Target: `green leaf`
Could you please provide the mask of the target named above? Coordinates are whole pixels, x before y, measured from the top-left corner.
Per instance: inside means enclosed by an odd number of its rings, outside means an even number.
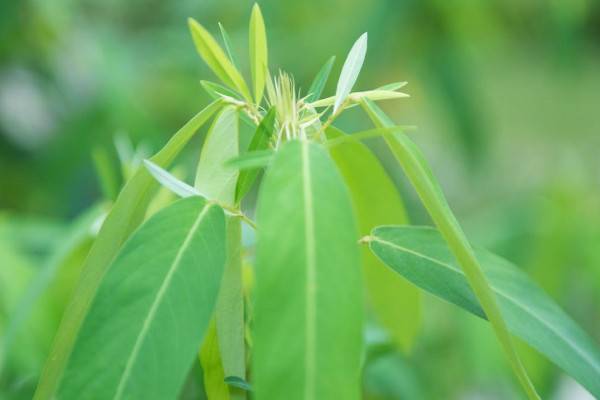
[[[143,224],[125,244],[104,277],[83,323],[57,394],[57,398],[74,399],[85,393],[93,393],[95,397],[105,399],[175,398],[184,382],[189,368],[206,332],[216,302],[225,262],[225,222],[222,208],[196,197],[191,197],[176,202],[156,214]]]
[[[227,96],[241,101],[242,99],[239,93],[223,85],[213,82],[205,80],[201,80],[200,83],[201,85],[209,95],[212,98],[216,100]]]
[[[253,342],[253,386],[256,399],[358,399],[360,395],[360,367],[362,340],[362,286],[355,227],[350,200],[342,179],[328,155],[318,144],[293,140],[283,145],[267,171],[260,191],[257,212],[258,231],[255,269]]]
[[[228,206],[233,206],[235,202],[235,189],[239,171],[224,166],[225,162],[239,154],[239,132],[238,113],[235,107],[227,105],[216,118],[208,133],[202,148],[198,165],[196,179],[194,186],[209,199]]]
[[[258,106],[262,98],[265,85],[265,72],[268,67],[268,57],[266,32],[263,17],[259,5],[255,3],[252,12],[250,21],[249,36],[250,62],[253,82],[254,86],[255,101]]]
[[[200,351],[200,360],[202,367],[204,378],[204,387],[208,399],[230,400],[229,387],[225,381],[225,377],[223,369],[215,319],[213,318],[210,323],[208,330]]]
[[[184,182],[160,167],[148,160],[144,160],[144,164],[152,176],[164,187],[181,197],[200,196],[206,198],[198,190]]]
[[[404,205],[396,188],[378,160],[366,146],[361,143],[353,142],[343,144],[330,149],[330,153],[343,177],[350,192],[351,198],[361,235],[367,235],[374,227],[384,224],[407,224],[408,220]],[[404,279],[400,279],[380,262],[368,249],[362,248],[362,259],[366,288],[371,307],[378,321],[385,327],[396,344],[403,350],[408,350],[412,345],[420,324],[420,293]],[[330,126],[326,132],[328,138],[338,138],[347,135]]]
[[[241,170],[261,168],[266,167],[272,160],[276,151],[269,149],[268,150],[264,150],[248,152],[241,155],[237,157],[232,158],[226,161],[225,166],[229,168],[233,168]]]
[[[243,379],[239,377],[234,376],[230,376],[225,378],[225,382],[229,385],[246,391],[251,391],[252,389],[250,384]]]
[[[35,400],[44,400],[52,397],[71,352],[73,344],[78,336],[81,323],[95,294],[101,279],[122,244],[143,219],[148,205],[152,197],[152,189],[158,185],[143,165],[126,184],[104,222],[82,269],[82,276],[74,293],[71,302],[66,310],[55,338],[52,350],[45,365],[35,396]],[[152,162],[164,168],[168,166],[201,126],[221,107],[221,101],[215,101],[200,112],[181,128],[157,154],[151,158]]]
[[[367,49],[367,33],[363,33],[354,44],[347,57],[344,64],[338,81],[333,112],[335,114],[339,108],[346,99],[355,83],[362,67],[365,57]]]
[[[271,138],[273,133],[276,111],[274,107],[272,107],[260,123],[255,132],[248,148],[248,152],[254,152],[268,149]],[[235,198],[235,202],[238,204],[251,188],[258,175],[259,171],[256,169],[247,169],[240,172],[236,187]]]
[[[477,257],[496,297],[503,317],[509,330],[550,359],[583,385],[596,397],[600,397],[600,350],[597,344],[534,283],[519,269],[507,261],[491,253],[482,250],[476,252]],[[372,232],[369,243],[371,250],[384,262],[395,271],[408,279],[419,287],[484,319],[485,313],[469,285],[468,281],[442,237],[436,230],[424,227],[396,227],[388,226],[377,228]]]
[[[192,18],[188,18],[188,23],[197,51],[211,69],[223,83],[232,88],[236,89],[249,102],[252,100],[247,86],[242,76],[225,54],[214,38],[205,28]]]
[[[512,340],[497,304],[494,293],[491,289],[468,241],[430,169],[419,149],[405,134],[398,133],[393,137],[385,137],[387,144],[402,167],[425,207],[447,242],[467,277],[469,283],[480,301],[520,383],[531,400],[539,398],[514,347]],[[362,105],[376,126],[380,127],[391,126],[392,122],[374,103],[367,99],[363,99]]]
[[[231,61],[232,65],[236,66],[235,57],[234,59],[233,52],[233,47],[229,36],[223,25],[219,22],[218,25],[220,30],[221,36],[223,40],[226,51],[230,61]]]
[[[355,132],[351,134],[347,134],[334,136],[329,140],[325,142],[325,146],[329,148],[335,147],[339,145],[351,142],[359,142],[360,140],[373,138],[378,137],[382,137],[391,136],[398,132],[403,132],[407,129],[412,127],[400,126],[389,126],[391,127],[379,128],[371,129],[363,131]]]
[[[386,90],[395,91],[400,89],[408,84],[408,82],[404,81],[400,81],[402,82],[395,82],[387,84],[377,88],[377,90]]]
[[[364,98],[375,101],[385,100],[392,99],[405,98],[410,97],[408,94],[391,90],[374,89],[374,90],[355,92],[351,93],[347,96],[351,103],[355,103],[360,102]],[[321,107],[326,107],[330,106],[337,101],[337,96],[333,96],[313,102],[311,106],[316,108]]]
[[[322,67],[317,74],[314,79],[308,91],[308,97],[306,98],[306,102],[313,102],[317,101],[320,97],[328,79],[335,61],[336,57],[332,56]]]

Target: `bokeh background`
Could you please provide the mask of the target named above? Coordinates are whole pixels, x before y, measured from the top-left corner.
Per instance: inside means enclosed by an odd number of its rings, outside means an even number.
[[[412,136],[423,148],[470,239],[497,252],[521,266],[596,339],[600,339],[600,3],[593,0],[302,0],[265,0],[260,2],[267,23],[271,69],[282,68],[294,74],[298,85],[306,89],[318,69],[331,54],[338,58],[325,94],[332,94],[343,59],[357,36],[368,30],[370,49],[356,88],[365,89],[405,79],[411,98],[382,104],[398,123],[419,126]],[[25,0],[0,2],[0,338],[0,399],[29,399],[78,269],[89,245],[89,239],[73,241],[78,228],[97,211],[98,204],[111,198],[121,178],[109,168],[120,158],[134,166],[137,159],[158,149],[182,124],[209,101],[198,80],[214,78],[197,55],[187,29],[186,18],[192,16],[218,34],[217,20],[224,24],[232,39],[238,61],[247,73],[247,28],[252,1],[228,0],[180,0],[176,2],[153,0]],[[424,320],[420,335],[411,354],[388,353],[372,358],[365,371],[365,399],[508,399],[522,396],[488,325],[435,298],[425,296]],[[590,399],[576,384],[523,345],[524,360],[544,399]],[[369,143],[385,163],[405,197],[414,223],[430,223],[411,190],[382,144],[374,140]],[[349,131],[368,126],[358,110],[339,121]],[[30,310],[13,329],[18,310]],[[115,184],[102,186],[99,174]]]

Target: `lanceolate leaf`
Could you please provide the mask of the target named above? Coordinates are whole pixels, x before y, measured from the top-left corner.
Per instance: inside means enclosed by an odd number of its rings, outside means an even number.
[[[425,207],[447,242],[465,273],[470,284],[482,305],[498,338],[506,353],[516,375],[530,399],[540,399],[526,372],[516,351],[504,320],[500,312],[495,296],[488,283],[475,256],[470,244],[452,211],[439,185],[419,149],[405,134],[398,133],[393,137],[386,137],[385,139],[392,152],[402,167]],[[376,126],[381,127],[394,125],[391,121],[374,103],[367,99],[363,99],[362,105]]]
[[[239,155],[239,136],[238,113],[235,107],[229,105],[218,115],[207,135],[202,149],[198,166],[195,187],[209,199],[217,201],[228,206],[234,206],[236,184],[238,177],[238,171],[234,169],[225,167],[224,162]]]
[[[308,91],[308,96],[306,100],[308,102],[312,102],[317,101],[320,97],[331,72],[336,57],[332,56],[323,66],[319,71],[313,81]]]
[[[408,220],[403,203],[396,188],[377,159],[364,144],[356,142],[342,144],[330,149],[330,153],[342,175],[350,192],[361,235],[367,235],[376,226],[389,223],[406,224]],[[407,350],[412,344],[419,327],[420,319],[420,298],[418,290],[411,285],[404,279],[399,279],[367,249],[363,247],[362,252],[363,268],[368,297],[375,316],[388,331],[391,337],[400,348]],[[328,138],[344,137],[344,133],[330,126],[326,132]]]
[[[229,36],[223,25],[219,22],[219,27],[222,39],[230,61],[231,61],[232,65],[236,65],[235,59],[233,53],[233,47]]]
[[[214,38],[205,28],[191,17],[188,21],[193,40],[200,55],[211,69],[222,82],[241,93],[247,101],[251,101],[251,97],[247,86],[242,76],[225,54]]]
[[[338,81],[333,112],[335,113],[346,99],[355,83],[357,79],[363,64],[367,49],[367,33],[363,33],[354,44],[348,55],[344,64]]]
[[[342,179],[326,152],[317,145],[302,141],[292,141],[283,145],[267,171],[260,194],[257,212],[258,236],[256,259],[253,348],[253,387],[256,399],[359,399],[362,319],[362,293],[358,250],[350,200]]]
[[[165,170],[148,160],[144,160],[144,165],[156,180],[162,185],[177,195],[181,197],[199,196],[204,197],[198,190],[177,178]]]
[[[104,222],[82,269],[82,276],[62,319],[61,325],[55,337],[53,347],[46,363],[34,399],[44,400],[52,397],[71,352],[73,344],[79,333],[79,328],[91,301],[95,294],[101,279],[118,250],[129,235],[142,221],[151,198],[152,190],[157,184],[143,165],[127,183],[119,195],[107,218]],[[161,151],[151,158],[154,163],[164,168],[168,166],[201,126],[206,122],[221,105],[221,101],[215,101],[194,117],[173,136]]]
[[[255,4],[252,11],[250,22],[249,40],[250,58],[250,62],[254,89],[255,101],[258,106],[262,98],[265,85],[265,72],[268,66],[268,62],[267,41],[265,27],[263,18],[259,5]]]
[[[375,89],[377,90],[372,90],[356,92],[350,93],[348,97],[354,103],[358,102],[364,98],[375,101],[394,99],[410,97],[408,94],[391,90]],[[326,107],[332,105],[337,100],[337,96],[336,96],[318,100],[311,104],[312,107]]]
[[[535,284],[521,271],[507,261],[486,251],[477,251],[477,257],[480,261],[484,272],[497,299],[500,309],[510,331],[546,356],[576,379],[596,397],[600,397],[600,350],[595,342],[572,320]],[[435,229],[420,227],[396,227],[388,226],[375,229],[371,234],[369,245],[373,252],[391,268],[421,288],[439,297],[459,306],[480,317],[485,318],[485,313],[471,289],[463,271],[459,267],[454,257],[440,234]]]
[[[256,130],[248,148],[249,152],[259,151],[268,149],[273,132],[274,123],[276,114],[275,108],[271,108],[259,125]],[[257,169],[247,169],[240,172],[236,187],[235,200],[238,204],[252,186],[259,172]]]
[[[225,166],[229,168],[235,168],[240,170],[261,168],[267,166],[272,160],[276,151],[269,149],[268,150],[252,151],[226,161]]]
[[[156,214],[141,226],[123,247],[103,279],[82,326],[56,397],[66,399],[79,398],[86,393],[98,398],[119,400],[124,399],[173,398],[177,396],[206,331],[216,302],[225,262],[225,226],[223,209],[198,197],[191,197],[176,202]]]
[[[227,87],[217,83],[204,80],[202,80],[199,82],[212,99],[220,99],[224,96],[228,96],[237,100],[242,100],[241,96],[235,91]]]

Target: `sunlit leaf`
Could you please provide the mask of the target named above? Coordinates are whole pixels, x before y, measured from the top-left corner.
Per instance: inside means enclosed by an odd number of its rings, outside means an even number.
[[[262,151],[268,149],[271,138],[272,137],[276,113],[275,108],[271,108],[267,114],[262,120],[255,132],[248,148],[248,152]],[[246,194],[251,188],[259,173],[258,169],[245,169],[240,171],[237,183],[235,197],[235,202],[238,203]]]
[[[373,90],[349,93],[348,98],[353,104],[359,102],[364,98],[375,101],[394,99],[410,97],[409,95],[404,93],[391,90],[377,89]],[[327,107],[332,105],[337,100],[337,96],[335,96],[322,99],[314,102],[309,105],[316,108],[321,107]]]
[[[385,137],[386,142],[412,184],[432,219],[439,229],[464,271],[470,284],[482,305],[519,381],[530,399],[540,399],[516,351],[511,337],[499,308],[494,294],[490,287],[468,240],[452,211],[438,183],[419,149],[405,134],[397,133],[392,137]],[[365,110],[376,126],[380,127],[391,126],[392,122],[377,105],[367,99],[363,99],[361,103]]]
[[[241,93],[247,101],[251,101],[251,97],[247,86],[242,76],[225,54],[214,38],[205,28],[191,17],[188,22],[192,37],[199,53],[206,63],[222,82]]]
[[[387,84],[377,88],[377,90],[384,90],[395,91],[400,89],[408,84],[408,82],[404,81],[400,81],[402,82],[395,82]]]
[[[347,57],[344,64],[338,81],[335,98],[333,112],[336,113],[351,91],[358,77],[364,61],[367,49],[367,33],[363,33],[354,44]]]
[[[308,91],[308,97],[306,98],[306,102],[312,102],[317,101],[320,97],[328,79],[335,61],[336,57],[332,56],[323,66],[319,71],[315,77]]]
[[[257,212],[258,238],[256,253],[254,303],[252,384],[256,399],[358,399],[360,395],[360,371],[362,323],[362,286],[355,227],[350,201],[342,179],[328,155],[319,145],[307,142],[291,141],[282,146],[266,173],[260,192]]]
[[[180,197],[200,196],[205,197],[198,190],[177,178],[165,170],[159,167],[149,160],[144,160],[144,165],[155,179],[162,185]]]
[[[594,395],[600,398],[600,350],[597,344],[536,285],[523,272],[507,261],[486,251],[476,251],[477,257],[497,299],[500,310],[509,330],[550,359],[576,379]],[[423,227],[400,227],[388,226],[376,228],[369,237],[369,246],[376,255],[392,269],[412,282],[419,287],[484,319],[485,313],[455,258],[442,237],[435,229]]]
[[[57,398],[80,398],[82,394],[93,393],[96,398],[113,399],[175,398],[185,380],[187,373],[205,334],[216,303],[225,262],[225,222],[222,208],[196,197],[191,197],[176,202],[156,214],[143,224],[126,243],[103,278],[82,325],[58,391]]]
[[[239,132],[238,113],[235,107],[229,106],[224,108],[216,118],[206,137],[200,156],[197,171],[196,180],[194,186],[210,200],[214,200],[228,206],[233,206],[235,201],[235,189],[239,171],[224,166],[224,162],[239,155]]]
[[[140,167],[124,187],[103,224],[82,269],[82,276],[65,313],[58,331],[55,337],[53,347],[42,373],[35,396],[35,400],[44,400],[52,397],[63,372],[74,342],[78,336],[81,324],[102,277],[124,241],[143,219],[152,196],[152,190],[157,184],[145,167]],[[152,162],[164,168],[168,166],[201,126],[221,107],[221,101],[215,101],[200,112],[181,128],[157,154],[151,158]]]
[[[268,66],[268,61],[267,40],[265,27],[263,18],[259,5],[255,4],[252,10],[250,22],[249,39],[250,63],[254,88],[255,101],[257,105],[261,102],[265,85],[265,71]]]
[[[377,159],[363,143],[352,142],[340,145],[330,149],[330,153],[343,177],[350,194],[361,235],[366,235],[375,227],[382,224],[406,224],[408,220],[403,203],[395,186]],[[362,261],[366,288],[371,307],[377,320],[385,327],[396,344],[403,350],[408,350],[412,344],[419,327],[420,319],[420,297],[418,291],[404,279],[399,279],[375,257],[367,248],[362,248]],[[330,126],[327,131],[328,138],[339,138],[348,135]]]

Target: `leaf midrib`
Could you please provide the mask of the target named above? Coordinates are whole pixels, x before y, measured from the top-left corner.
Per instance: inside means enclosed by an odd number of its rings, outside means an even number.
[[[555,334],[557,338],[562,341],[570,347],[598,373],[600,373],[600,367],[595,364],[594,360],[590,360],[587,356],[585,352],[580,349],[577,345],[557,331],[544,320],[537,317],[536,313],[535,313],[520,302],[496,287],[490,284],[493,291],[530,315]],[[451,264],[448,264],[418,252],[385,240],[376,236],[372,236],[372,240],[385,245],[427,260],[433,262],[465,277],[464,272],[459,269],[454,268]]]
[[[301,152],[303,192],[304,199],[306,260],[306,286],[305,290],[306,300],[306,309],[305,344],[306,352],[305,365],[306,377],[304,394],[305,399],[313,399],[315,385],[314,378],[315,373],[314,369],[315,365],[315,338],[316,334],[315,330],[316,308],[315,300],[316,290],[316,264],[315,253],[313,203],[311,186],[310,165],[308,150],[309,142],[301,141]]]
[[[122,374],[113,400],[118,400],[122,398],[126,383],[131,373],[134,363],[137,358],[154,317],[169,285],[174,274],[180,265],[181,260],[184,254],[187,250],[194,235],[198,229],[205,216],[213,204],[205,204],[202,210],[194,222],[185,238],[172,263],[163,282],[160,287],[148,313],[143,323],[142,328],[139,334],[129,357],[128,357],[125,369]]]

